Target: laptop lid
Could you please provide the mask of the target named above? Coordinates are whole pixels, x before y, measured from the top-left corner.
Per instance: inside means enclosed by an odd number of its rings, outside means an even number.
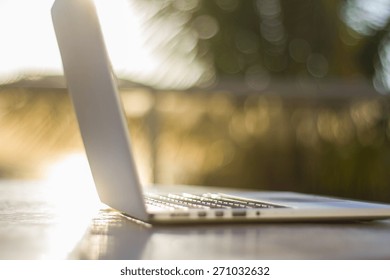
[[[195,221],[202,222],[207,221],[237,221],[256,220],[273,221],[355,219],[365,219],[389,217],[390,206],[376,204],[364,203],[341,200],[317,198],[301,194],[287,193],[245,193],[230,194],[230,198],[242,200],[241,198],[272,203],[283,207],[261,209],[257,208],[247,211],[241,209],[229,209],[224,212],[213,209],[207,213],[201,209],[176,213],[172,212],[153,212],[150,217],[146,211],[145,202],[132,154],[125,116],[117,89],[115,80],[105,46],[95,7],[92,0],[56,0],[52,10],[53,22],[62,58],[65,75],[78,120],[82,137],[97,190],[101,201],[111,207],[137,219],[165,223]]]
[[[62,59],[65,76],[79,125],[81,134],[98,194],[102,202],[113,208],[139,219],[145,220],[147,216],[141,187],[131,149],[125,116],[121,103],[115,80],[104,42],[95,7],[92,0],[56,0],[52,8],[52,19]]]

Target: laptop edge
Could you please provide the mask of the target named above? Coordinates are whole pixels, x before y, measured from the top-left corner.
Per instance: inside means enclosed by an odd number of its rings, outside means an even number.
[[[103,203],[123,213],[139,220],[156,223],[175,223],[253,221],[287,221],[308,220],[312,221],[374,219],[390,217],[390,205],[367,203],[285,192],[240,192],[232,193],[233,197],[244,197],[251,199],[286,205],[286,208],[279,208],[249,211],[244,214],[238,210],[225,211],[222,215],[216,210],[161,211],[147,212],[142,189],[132,154],[126,121],[112,69],[105,46],[93,0],[56,0],[52,9],[52,18],[63,63],[64,72],[76,114],[87,155],[99,197]]]

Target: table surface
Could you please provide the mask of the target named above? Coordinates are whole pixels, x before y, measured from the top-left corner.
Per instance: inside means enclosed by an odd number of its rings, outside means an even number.
[[[76,193],[72,193],[65,187],[58,188],[47,182],[33,181],[0,181],[0,259],[390,259],[390,220],[366,222],[332,223],[280,223],[168,226],[150,226],[135,222],[118,213],[100,204],[93,204],[98,207],[89,207],[83,194],[83,186],[76,187]]]

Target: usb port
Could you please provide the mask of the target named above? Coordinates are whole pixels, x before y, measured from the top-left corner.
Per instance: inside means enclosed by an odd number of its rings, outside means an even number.
[[[215,211],[215,216],[218,217],[222,217],[224,214],[224,212],[222,211]]]
[[[198,212],[198,216],[201,217],[206,217],[206,212],[202,211],[200,212]]]
[[[182,213],[172,213],[171,216],[174,217],[188,217],[189,215],[189,213],[184,212]]]
[[[246,211],[233,211],[232,216],[235,217],[242,217],[246,216],[247,212],[246,214]]]

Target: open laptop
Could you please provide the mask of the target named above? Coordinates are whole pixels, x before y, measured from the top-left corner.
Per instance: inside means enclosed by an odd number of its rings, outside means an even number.
[[[150,223],[179,223],[291,221],[356,220],[384,219],[390,217],[390,205],[354,201],[288,192],[246,192],[238,190],[225,193],[214,193],[212,189],[204,188],[208,193],[199,193],[200,188],[195,188],[195,193],[189,192],[190,187],[180,187],[179,193],[145,193],[140,183],[133,157],[125,117],[117,87],[104,42],[93,0],[56,0],[52,9],[53,22],[62,58],[64,71],[68,87],[75,110],[81,133],[98,194],[102,202],[130,217]]]

